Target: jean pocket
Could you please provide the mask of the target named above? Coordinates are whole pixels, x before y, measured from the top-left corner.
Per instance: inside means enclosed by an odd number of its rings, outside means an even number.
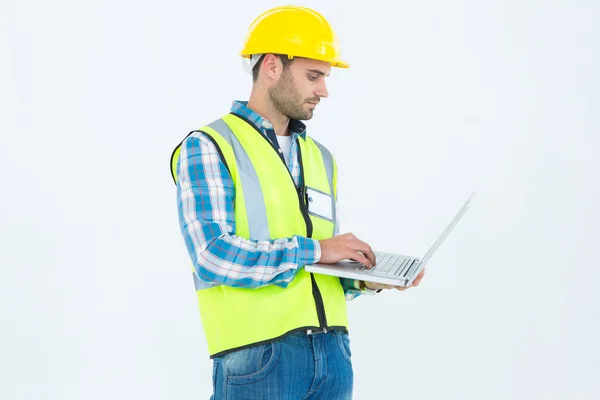
[[[236,351],[229,354],[225,357],[224,364],[225,371],[227,375],[227,383],[233,385],[251,384],[263,379],[271,372],[278,362],[280,354],[279,341],[272,342]]]
[[[340,332],[336,335],[337,337],[338,346],[343,357],[351,364],[351,354],[350,341],[348,333],[342,332]]]

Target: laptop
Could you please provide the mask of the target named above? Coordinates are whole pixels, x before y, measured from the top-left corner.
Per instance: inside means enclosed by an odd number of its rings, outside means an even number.
[[[399,286],[410,286],[451,231],[468,209],[474,194],[474,191],[442,233],[422,258],[411,256],[392,253],[380,252],[374,252],[376,257],[376,266],[370,269],[361,263],[353,260],[343,260],[339,262],[331,264],[316,263],[304,266],[306,271],[316,273],[360,280],[384,284]]]

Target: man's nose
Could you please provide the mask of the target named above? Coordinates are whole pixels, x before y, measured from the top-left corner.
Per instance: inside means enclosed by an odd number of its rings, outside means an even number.
[[[326,84],[324,80],[321,80],[321,82],[316,92],[314,93],[318,96],[323,98],[327,98],[328,96],[328,92]]]

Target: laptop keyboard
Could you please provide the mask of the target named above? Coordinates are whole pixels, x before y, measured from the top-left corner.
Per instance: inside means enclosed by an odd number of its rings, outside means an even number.
[[[402,275],[406,276],[418,263],[417,259],[404,256],[380,252],[374,252],[376,259],[376,266],[371,271],[382,274],[398,276]],[[362,271],[368,269],[362,264],[357,269]]]

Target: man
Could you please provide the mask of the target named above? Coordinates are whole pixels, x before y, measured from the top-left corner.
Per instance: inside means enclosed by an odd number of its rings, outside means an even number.
[[[352,397],[353,375],[347,327],[346,302],[363,293],[371,294],[393,287],[305,272],[303,265],[315,262],[333,263],[345,259],[353,259],[371,267],[376,261],[370,246],[349,233],[338,236],[337,199],[337,166],[331,152],[307,135],[306,127],[300,120],[310,120],[321,99],[328,96],[325,80],[333,67],[349,67],[340,59],[337,38],[327,21],[315,11],[301,7],[285,6],[269,10],[254,21],[249,29],[242,55],[249,60],[254,82],[248,102],[235,101],[229,114],[188,135],[172,155],[171,166],[176,183],[180,225],[191,260],[202,322],[213,364],[213,399],[347,399]],[[413,284],[419,285],[422,275]]]

